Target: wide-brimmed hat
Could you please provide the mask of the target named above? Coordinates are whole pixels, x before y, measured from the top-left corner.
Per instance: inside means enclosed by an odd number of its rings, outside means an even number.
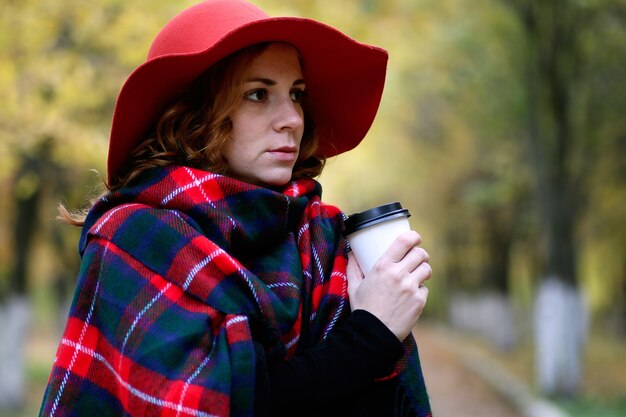
[[[245,47],[262,42],[286,42],[298,48],[303,60],[303,71],[307,87],[307,109],[314,122],[319,142],[319,154],[329,157],[351,150],[359,144],[371,126],[379,106],[386,74],[387,54],[384,49],[357,42],[334,28],[311,19],[295,17],[271,17],[255,6],[240,0],[207,0],[183,11],[166,24],[153,41],[146,61],[132,72],[121,89],[114,111],[108,157],[108,180],[116,178],[131,152],[152,128],[167,106],[187,86],[216,62]]]

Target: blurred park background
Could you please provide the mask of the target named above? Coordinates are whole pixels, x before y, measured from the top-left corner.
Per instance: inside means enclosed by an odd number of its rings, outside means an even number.
[[[364,42],[383,46],[390,54],[387,83],[378,117],[363,144],[357,150],[329,161],[321,179],[325,200],[349,213],[397,200],[412,212],[411,225],[422,234],[435,271],[424,323],[459,334],[456,346],[477,345],[540,396],[554,401],[573,416],[625,416],[626,408],[626,159],[626,0],[256,0],[257,4],[272,15],[299,15],[321,20]],[[78,265],[77,245],[79,229],[55,221],[58,202],[79,209],[101,192],[112,112],[118,91],[128,74],[144,60],[152,38],[167,20],[194,1],[150,0],[51,1],[3,0],[0,4],[0,348],[0,416],[31,416],[37,413],[72,296]]]

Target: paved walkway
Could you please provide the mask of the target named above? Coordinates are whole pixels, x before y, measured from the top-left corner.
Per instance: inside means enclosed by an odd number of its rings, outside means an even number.
[[[498,393],[482,378],[476,373],[466,367],[462,360],[451,345],[451,341],[436,329],[430,326],[420,323],[415,336],[418,341],[421,361],[430,397],[434,417],[522,417],[508,401]]]
[[[507,372],[483,351],[470,343],[465,343],[463,337],[456,333],[427,323],[420,323],[416,332],[424,372],[433,410],[433,417],[569,417],[566,413],[554,404],[537,396],[522,382]]]

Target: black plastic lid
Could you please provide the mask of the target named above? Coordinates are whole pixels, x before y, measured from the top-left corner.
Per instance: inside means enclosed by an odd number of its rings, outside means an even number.
[[[362,212],[351,214],[345,221],[345,226],[344,235],[346,236],[359,230],[389,219],[403,216],[410,217],[409,209],[403,209],[399,202],[388,203]]]

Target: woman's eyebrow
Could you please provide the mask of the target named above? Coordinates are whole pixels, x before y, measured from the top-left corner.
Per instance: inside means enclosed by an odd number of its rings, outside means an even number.
[[[260,77],[254,77],[256,78],[251,78],[246,80],[245,82],[249,83],[254,82],[258,82],[269,86],[273,86],[277,84],[278,83],[274,80],[268,78]],[[304,79],[298,79],[294,81],[292,85],[294,86],[298,85],[298,86],[306,84]]]

